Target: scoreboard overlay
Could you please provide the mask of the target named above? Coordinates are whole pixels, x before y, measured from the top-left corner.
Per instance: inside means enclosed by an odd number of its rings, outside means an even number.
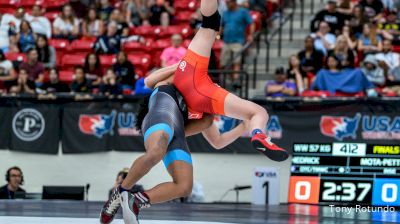
[[[383,145],[359,143],[332,142],[334,143],[293,143],[293,153],[289,191],[289,203],[324,204],[372,205],[375,206],[400,206],[400,145]]]

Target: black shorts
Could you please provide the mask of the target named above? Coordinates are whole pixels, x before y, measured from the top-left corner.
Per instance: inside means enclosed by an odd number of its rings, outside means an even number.
[[[144,135],[144,140],[145,142],[150,135],[156,131],[162,131],[168,134],[169,138],[167,152],[163,160],[163,161],[167,169],[172,162],[179,160],[192,164],[190,152],[186,140],[184,129],[185,126],[186,106],[179,93],[172,85],[165,85],[154,89],[149,101],[149,111],[143,121],[142,128]]]

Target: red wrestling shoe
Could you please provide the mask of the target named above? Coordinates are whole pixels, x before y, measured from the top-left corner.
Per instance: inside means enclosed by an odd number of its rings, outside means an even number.
[[[271,142],[271,138],[263,133],[260,133],[256,134],[252,137],[251,142],[254,148],[258,151],[262,153],[272,160],[280,162],[285,160],[289,157],[289,153],[285,150],[279,147],[275,144]]]
[[[121,206],[121,195],[119,191],[119,187],[118,187],[114,189],[110,197],[110,198],[104,205],[100,215],[100,223],[103,224],[108,224],[112,222],[116,213]]]

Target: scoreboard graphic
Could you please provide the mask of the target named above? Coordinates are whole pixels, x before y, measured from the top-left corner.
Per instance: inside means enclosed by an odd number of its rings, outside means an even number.
[[[293,154],[288,203],[325,204],[367,205],[380,206],[400,206],[400,145],[373,145],[362,143],[351,143],[335,142],[333,143],[313,144],[297,143],[293,144]]]

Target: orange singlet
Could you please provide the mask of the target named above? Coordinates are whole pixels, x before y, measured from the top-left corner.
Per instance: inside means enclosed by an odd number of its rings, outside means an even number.
[[[178,68],[175,73],[174,80],[174,84],[184,98],[189,110],[189,119],[200,119],[203,113],[225,115],[224,106],[225,99],[229,92],[212,82],[208,74],[208,70],[209,58],[197,54],[190,50],[188,50],[184,58],[180,62]]]

